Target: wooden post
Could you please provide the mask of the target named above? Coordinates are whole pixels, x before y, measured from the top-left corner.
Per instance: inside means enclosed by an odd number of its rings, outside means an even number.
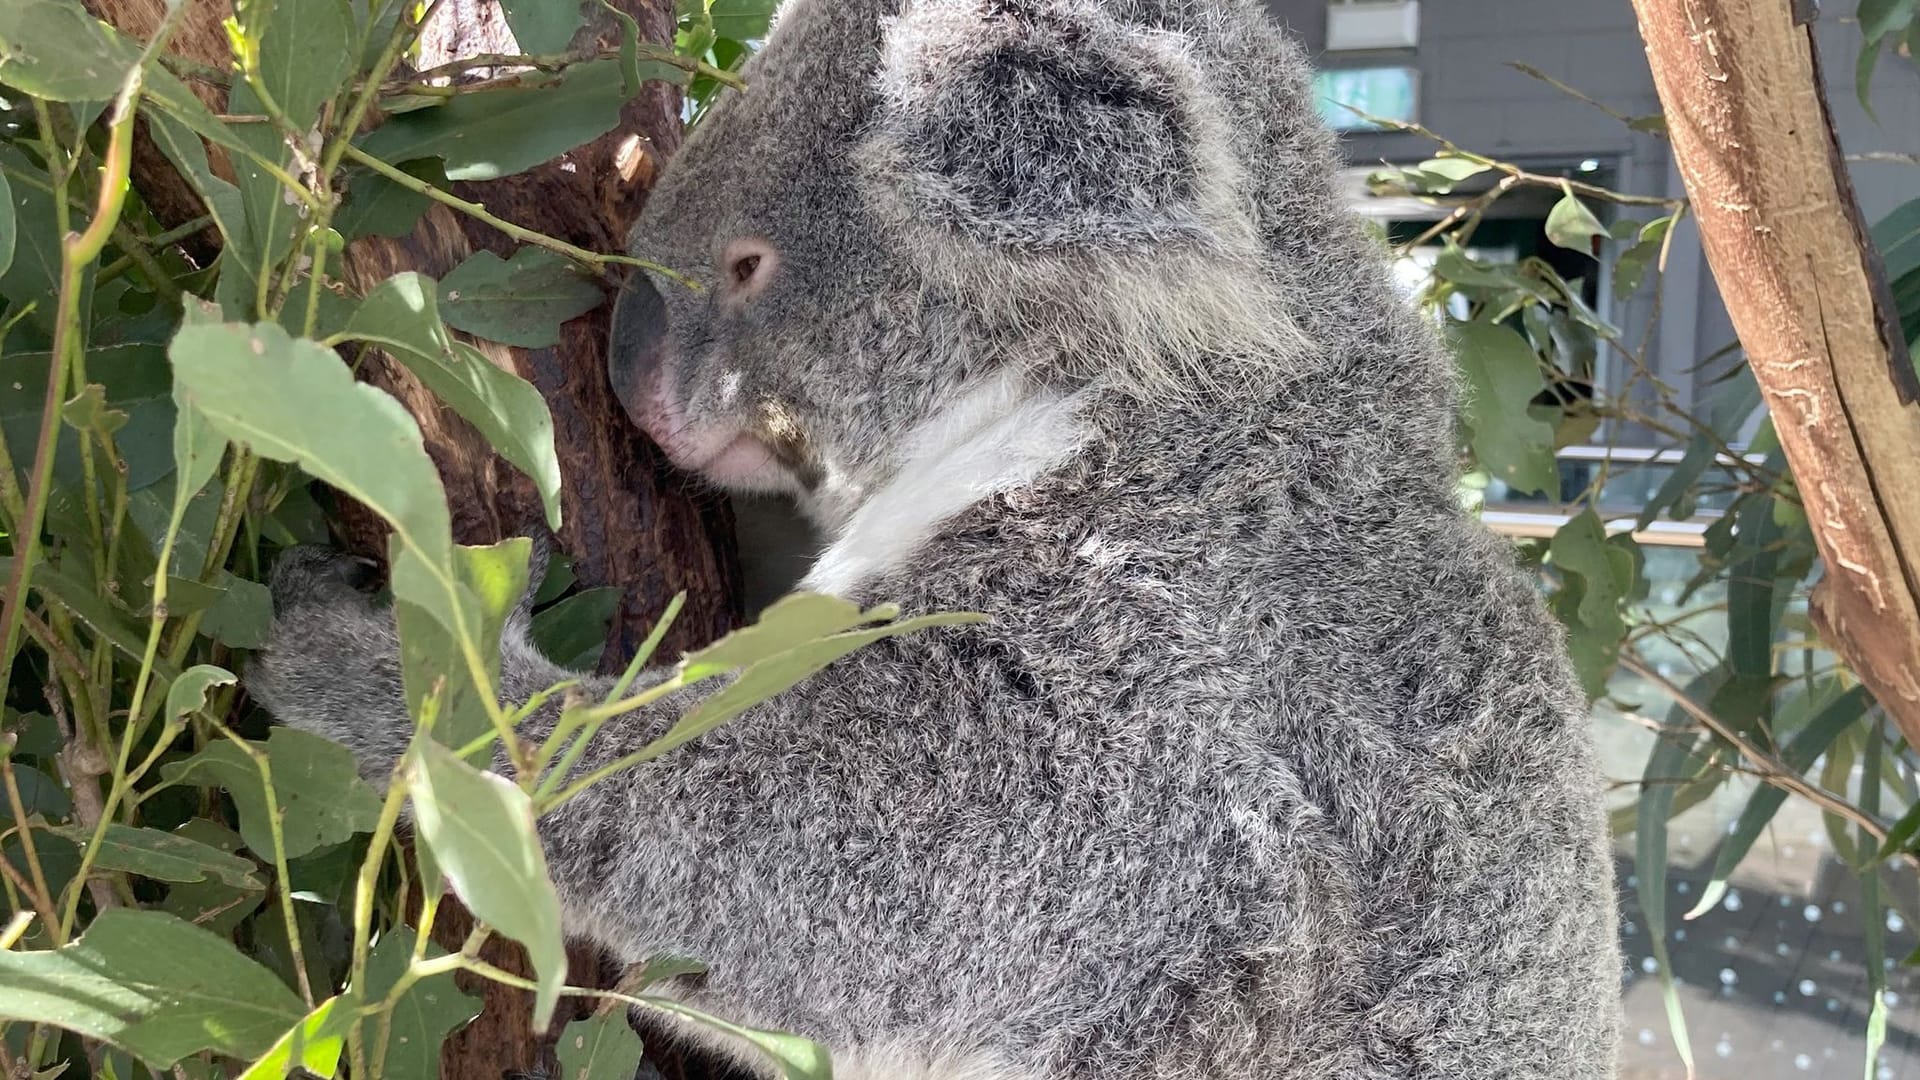
[[[1823,637],[1860,677],[1911,744],[1920,745],[1920,482],[1920,391],[1877,253],[1870,244],[1832,128],[1807,6],[1780,0],[1633,0],[1674,151],[1719,289],[1773,418],[1824,562],[1825,576],[1814,592],[1813,615]]]

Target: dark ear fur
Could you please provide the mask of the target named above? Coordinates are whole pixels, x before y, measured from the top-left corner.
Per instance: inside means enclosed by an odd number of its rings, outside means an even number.
[[[1241,215],[1233,195],[1239,173],[1217,113],[1177,35],[1124,25],[1083,0],[910,0],[887,28],[878,88],[882,104],[860,152],[881,202],[892,202],[899,217],[963,234],[974,241],[1037,254],[1095,250],[1112,253],[1221,246]]]

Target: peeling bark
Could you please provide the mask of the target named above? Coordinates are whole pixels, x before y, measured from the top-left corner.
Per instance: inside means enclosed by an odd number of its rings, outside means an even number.
[[[1772,416],[1826,567],[1813,599],[1813,616],[1823,638],[1861,678],[1910,743],[1920,746],[1920,488],[1910,477],[1920,457],[1920,391],[1880,263],[1859,211],[1831,124],[1812,29],[1780,0],[1633,0],[1678,164],[1700,226],[1709,263]]]

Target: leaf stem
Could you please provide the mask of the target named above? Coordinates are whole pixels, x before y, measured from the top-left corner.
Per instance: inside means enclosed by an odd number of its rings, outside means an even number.
[[[546,249],[598,270],[610,264],[630,265],[661,275],[690,288],[700,289],[698,284],[680,274],[652,262],[622,255],[594,253],[563,241],[501,219],[488,211],[480,204],[465,200],[414,177],[350,144],[344,144],[347,157],[405,188],[484,222],[511,238]]]

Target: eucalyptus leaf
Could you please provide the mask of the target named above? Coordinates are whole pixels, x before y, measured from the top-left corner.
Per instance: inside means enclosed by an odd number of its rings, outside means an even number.
[[[264,884],[255,874],[255,866],[249,860],[178,834],[114,823],[108,825],[93,856],[93,866],[99,870],[126,872],[161,881],[187,883],[208,880],[209,876],[231,887],[251,891],[264,890]],[[84,848],[92,843],[92,828],[79,825],[67,825],[48,830]]]
[[[247,753],[228,741],[213,743],[191,758],[162,766],[162,777],[170,784],[184,783],[222,788],[231,795],[239,811],[241,834],[249,848],[263,857],[271,857],[274,851],[269,813],[280,814],[286,854],[290,859],[372,830],[378,819],[381,800],[358,774],[351,750],[299,729],[276,727],[264,745],[252,744],[255,751],[266,753],[273,778],[273,811],[256,764]]]
[[[4,277],[12,262],[15,248],[17,230],[14,200],[9,182],[4,173],[0,173],[0,277]]]
[[[62,102],[107,101],[117,96],[127,75],[139,61],[141,51],[100,22],[74,0],[15,0],[0,6],[0,81],[34,97]]]
[[[356,68],[353,47],[357,34],[348,0],[277,0],[272,5],[254,4],[268,12],[265,25],[260,30],[258,52],[260,80],[291,126],[302,133],[313,127],[323,105],[333,98]]]
[[[562,324],[599,306],[606,298],[600,286],[573,268],[565,259],[541,248],[525,246],[506,261],[486,250],[475,253],[441,279],[439,289],[441,312],[449,326],[497,342],[531,348],[547,347],[558,343]]]
[[[549,86],[518,86],[460,94],[438,107],[395,115],[377,130],[361,138],[360,145],[369,155],[395,164],[434,156],[442,159],[450,180],[489,180],[518,173],[547,162],[614,129],[624,100],[620,64],[611,58],[572,66]],[[641,64],[644,77],[684,85],[686,74],[682,69],[657,62]]]
[[[530,540],[519,536],[489,547],[454,547],[454,570],[468,598],[474,622],[474,647],[484,666],[485,686],[477,683],[465,649],[429,613],[404,599],[395,603],[395,615],[400,639],[403,685],[410,714],[419,718],[428,695],[439,692],[432,737],[447,745],[462,746],[491,729],[490,706],[497,702],[499,636],[507,616],[526,590]]]
[[[604,649],[609,626],[623,595],[623,590],[615,587],[602,587],[581,591],[534,615],[531,621],[529,637],[533,645],[552,662],[569,670],[590,671],[595,668]]]
[[[1557,493],[1558,471],[1553,452],[1555,428],[1530,414],[1529,405],[1546,385],[1537,355],[1520,334],[1506,326],[1478,320],[1451,325],[1452,335],[1462,372],[1470,387],[1464,414],[1470,444],[1482,467],[1517,491]]]
[[[555,1080],[631,1080],[635,1075],[643,1054],[643,1042],[628,1023],[625,1009],[608,1009],[569,1024],[562,1033],[555,1047],[561,1069]]]
[[[249,1060],[267,1051],[306,1011],[272,973],[243,957],[230,943],[199,927],[158,911],[110,908],[98,914],[81,937],[59,950],[30,952],[0,950],[0,1018],[53,1025],[125,1050],[152,1067],[163,1068],[204,1049]]]
[[[1552,207],[1545,224],[1545,231],[1550,241],[1559,246],[1597,258],[1602,240],[1609,238],[1609,232],[1583,201],[1569,191]]]
[[[560,908],[536,832],[534,808],[527,793],[500,776],[476,770],[434,740],[418,740],[410,760],[410,789],[419,838],[430,848],[442,874],[476,917],[525,946],[538,982],[532,1027],[542,1030],[550,1020],[566,975],[567,961],[561,927]]]
[[[551,415],[540,392],[517,375],[494,365],[476,349],[453,341],[442,322],[433,280],[411,271],[388,278],[366,296],[342,330],[340,337],[378,344],[422,380],[429,390],[477,429],[499,454],[534,480],[550,527],[558,529],[561,522],[561,473],[555,448]],[[505,302],[508,306],[540,303],[523,293]],[[572,284],[584,284],[598,303],[599,289],[570,276]],[[504,276],[510,288],[523,284],[514,272]],[[450,282],[475,261],[471,259],[448,276]],[[488,254],[496,265],[512,267]]]
[[[233,673],[214,665],[198,664],[184,671],[170,686],[166,700],[166,715],[170,721],[199,710],[205,707],[209,690],[216,686],[231,685],[239,681]]]
[[[580,0],[501,0],[501,6],[514,39],[523,53],[537,55],[557,54],[567,49],[583,21]]]
[[[355,995],[339,995],[324,1001],[277,1040],[269,1051],[240,1073],[239,1080],[282,1080],[300,1069],[313,1076],[330,1077],[336,1074],[359,1001]]]
[[[396,597],[418,605],[456,635],[468,633],[465,610],[473,601],[453,575],[450,517],[437,471],[425,451],[417,424],[395,399],[375,388],[356,381],[341,358],[313,341],[291,339],[278,324],[185,326],[169,348],[181,397],[206,416],[218,431],[269,459],[292,463],[376,511],[395,528],[392,585]]]
[[[454,972],[445,972],[417,980],[404,992],[391,1011],[384,1055],[377,1074],[385,1080],[436,1080],[440,1075],[440,1048],[446,1037],[475,1018],[481,1010],[481,999],[459,989]],[[368,999],[384,1001],[410,963],[417,934],[412,928],[401,925],[382,936],[367,959]],[[446,955],[446,950],[429,942],[424,955],[428,960]],[[370,1021],[365,1029],[370,1041],[379,1024]]]
[[[878,640],[931,628],[982,622],[986,617],[968,613],[943,613],[913,618],[866,629],[846,632],[808,642],[753,663],[737,679],[696,706],[647,749],[651,756],[659,756],[701,735],[755,705],[773,697],[843,657]]]

